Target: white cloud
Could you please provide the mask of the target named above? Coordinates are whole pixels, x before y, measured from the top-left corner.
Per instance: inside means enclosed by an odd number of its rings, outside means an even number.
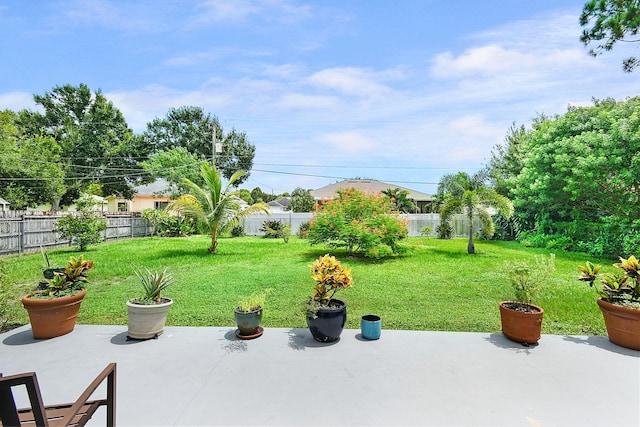
[[[0,109],[9,109],[14,111],[18,111],[24,109],[35,110],[39,111],[40,109],[35,107],[36,105],[33,100],[33,95],[29,93],[23,92],[10,92],[6,93],[0,93]]]
[[[284,0],[207,0],[198,4],[198,8],[202,10],[194,19],[191,26],[198,26],[212,23],[225,24],[243,22],[248,21],[253,18],[268,19],[273,19],[277,21],[294,22],[307,17],[309,14],[309,6],[295,6]]]
[[[367,97],[381,96],[390,94],[393,91],[387,86],[378,82],[386,75],[371,72],[363,69],[350,67],[326,69],[312,74],[308,79],[309,83],[319,87],[333,89],[348,95]]]
[[[374,149],[376,145],[373,141],[360,133],[356,132],[343,132],[341,133],[331,133],[320,135],[319,139],[322,143],[326,143],[333,146],[333,148],[329,148],[327,152],[334,153],[339,156],[345,153],[365,153]],[[330,164],[331,160],[330,157],[326,159]],[[325,152],[325,150],[321,148],[320,152]]]

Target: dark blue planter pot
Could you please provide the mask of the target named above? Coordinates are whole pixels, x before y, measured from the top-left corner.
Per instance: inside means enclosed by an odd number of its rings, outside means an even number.
[[[246,313],[239,311],[235,310],[235,319],[237,324],[238,330],[239,335],[244,336],[254,336],[258,331],[260,327],[262,316],[262,307],[261,309]]]
[[[317,313],[317,318],[313,318],[307,317],[307,324],[312,335],[315,340],[321,342],[333,342],[338,340],[344,328],[347,316],[347,305],[343,300],[332,299],[333,306],[330,308],[320,308]]]

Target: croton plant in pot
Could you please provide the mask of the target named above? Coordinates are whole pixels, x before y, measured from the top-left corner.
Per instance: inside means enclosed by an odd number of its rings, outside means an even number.
[[[352,270],[343,266],[334,256],[327,254],[316,259],[310,267],[312,271],[311,276],[316,283],[312,297],[304,304],[304,310],[308,326],[314,339],[320,342],[332,342],[338,340],[346,322],[347,314],[347,303],[333,297],[337,292],[353,285]]]
[[[42,283],[36,290],[22,298],[22,304],[28,312],[34,338],[43,339],[56,337],[67,334],[74,329],[80,305],[86,294],[85,285],[88,281],[89,271],[95,266],[93,261],[85,260],[83,254],[78,257],[71,256],[66,267],[60,271],[56,271],[51,278]]]
[[[612,343],[635,350],[640,350],[640,262],[634,255],[627,258],[619,257],[620,262],[612,265],[618,270],[614,272],[601,273],[602,267],[587,261],[585,265],[577,268],[581,273],[578,279],[589,283],[590,287],[595,287],[596,280],[600,284],[596,289],[600,297],[597,301],[603,315],[609,339]]]

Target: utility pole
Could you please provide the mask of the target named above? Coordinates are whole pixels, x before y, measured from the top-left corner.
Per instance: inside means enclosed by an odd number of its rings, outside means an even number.
[[[212,165],[215,169],[216,165],[215,159],[216,153],[220,153],[222,150],[222,143],[218,143],[217,140],[217,132],[215,123],[213,123],[212,138]]]

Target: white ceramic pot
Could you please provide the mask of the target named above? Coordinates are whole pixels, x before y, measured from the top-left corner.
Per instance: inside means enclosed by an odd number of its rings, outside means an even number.
[[[165,298],[166,302],[158,304],[147,305],[137,304],[127,301],[128,313],[128,337],[132,339],[142,339],[140,340],[155,338],[160,335],[163,331],[169,309],[173,302],[171,299]]]

